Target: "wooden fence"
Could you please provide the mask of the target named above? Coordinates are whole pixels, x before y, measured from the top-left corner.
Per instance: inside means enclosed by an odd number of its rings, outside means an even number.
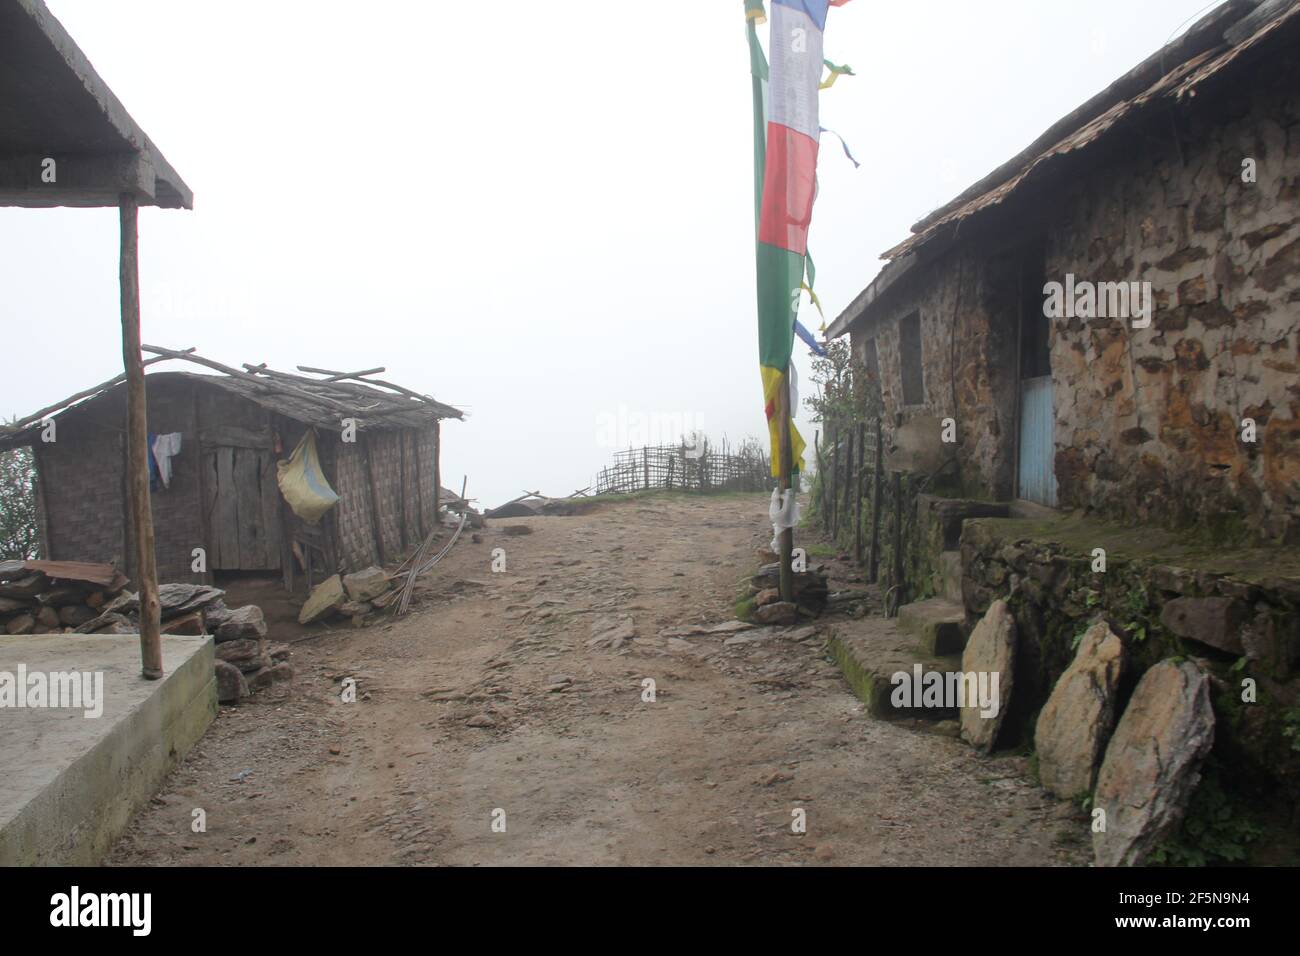
[[[682,490],[703,492],[728,490],[765,491],[773,487],[768,457],[750,446],[743,446],[734,455],[726,441],[717,451],[706,442],[702,446],[670,445],[627,449],[616,454],[612,463],[597,474],[595,494],[627,493],[652,489]]]
[[[853,555],[860,566],[866,564],[868,582],[878,582],[885,511],[889,511],[894,545],[891,549],[896,564],[902,561],[902,510],[901,475],[896,472],[890,475],[889,501],[893,507],[887,507],[884,498],[884,444],[880,417],[876,416],[865,420],[829,423],[826,442],[817,435],[815,445],[819,479],[814,486],[816,498],[815,509],[820,516],[824,532],[833,540],[839,542],[842,528],[853,528]],[[894,581],[902,580],[902,566],[895,568]],[[863,521],[864,501],[868,503],[868,522]]]

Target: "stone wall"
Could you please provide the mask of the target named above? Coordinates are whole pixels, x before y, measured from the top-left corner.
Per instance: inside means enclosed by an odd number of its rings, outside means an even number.
[[[1056,470],[1062,507],[1084,506],[1127,518],[1180,526],[1204,525],[1216,538],[1249,537],[1293,543],[1300,541],[1300,94],[1300,68],[1293,62],[1273,65],[1240,90],[1175,113],[1164,133],[1157,131],[1071,185],[1063,197],[1061,217],[1048,231],[1047,279],[1063,282],[1066,272],[1093,281],[1151,281],[1156,309],[1150,329],[1131,329],[1117,319],[1071,319],[1054,322],[1051,359],[1056,386]],[[1256,444],[1240,440],[1244,417],[1259,425]],[[1255,160],[1257,182],[1242,182],[1243,159]]]
[[[874,347],[889,440],[910,423],[957,419],[958,489],[968,497],[1006,500],[1015,495],[1016,411],[1022,282],[1035,236],[1045,241],[1045,281],[1151,282],[1156,315],[1149,329],[1132,329],[1124,318],[1062,318],[1051,323],[1050,344],[1056,420],[1055,467],[1061,508],[1080,508],[1120,519],[1202,530],[1214,540],[1300,543],[1300,60],[1268,66],[1241,91],[1202,95],[1139,130],[1117,134],[1074,161],[1076,174],[966,227],[958,246],[901,277],[851,330],[854,355],[863,361]],[[902,404],[898,322],[915,310],[921,319],[924,403]],[[1257,442],[1242,441],[1243,418],[1257,424]],[[1257,182],[1242,182],[1242,161],[1254,159]]]
[[[1014,260],[959,250],[905,281],[875,318],[852,329],[851,340],[855,359],[866,361],[869,347],[876,349],[886,442],[896,444],[899,429],[913,422],[921,426],[944,457],[956,456],[959,487],[970,497],[1009,498],[1013,489],[1016,331],[1015,316],[1016,277]],[[914,311],[920,314],[924,403],[916,405],[903,404],[899,322]],[[956,443],[940,448],[939,423],[950,416],[957,424]]]
[[[1012,737],[1029,744],[1034,723],[1054,684],[1073,658],[1076,638],[1098,617],[1106,619],[1123,639],[1131,665],[1121,684],[1121,701],[1127,698],[1145,670],[1167,657],[1196,657],[1214,676],[1214,701],[1219,727],[1216,749],[1222,759],[1255,780],[1280,782],[1294,798],[1300,798],[1300,755],[1287,728],[1300,728],[1300,579],[1294,568],[1271,565],[1264,551],[1221,552],[1197,555],[1146,531],[1132,531],[1078,519],[1041,524],[1024,520],[975,519],[965,521],[961,535],[964,602],[969,623],[977,622],[995,599],[1008,598],[1018,627],[1015,687],[1006,722]],[[1093,547],[1107,550],[1105,572],[1093,571]],[[1242,702],[1243,679],[1255,681],[1257,702]]]

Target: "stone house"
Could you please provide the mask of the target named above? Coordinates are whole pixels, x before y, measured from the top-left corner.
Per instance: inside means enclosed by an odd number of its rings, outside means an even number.
[[[885,253],[886,267],[830,327],[829,336],[850,335],[853,354],[868,368],[883,405],[888,439],[898,454],[894,467],[914,473],[945,468],[964,497],[1005,502],[1021,499],[1122,521],[1201,531],[1213,542],[1300,544],[1300,3],[1231,0],[1045,132],[1019,155],[913,226],[913,235]],[[940,434],[946,419],[953,426],[946,444]]]

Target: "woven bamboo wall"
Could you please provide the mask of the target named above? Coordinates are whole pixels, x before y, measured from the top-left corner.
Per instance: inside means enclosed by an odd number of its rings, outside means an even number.
[[[423,537],[422,520],[420,511],[417,436],[414,430],[400,432],[402,471],[402,522],[403,542],[405,547],[410,547],[419,543]]]
[[[337,524],[337,542],[340,561],[349,568],[364,568],[379,561],[373,516],[373,505],[368,468],[360,442],[340,442],[337,435],[323,434],[318,437],[318,444],[330,444],[334,461],[334,474],[326,476],[341,499],[334,510]]]
[[[431,429],[416,431],[416,449],[418,461],[419,498],[422,530],[427,535],[437,522],[438,456],[438,434],[436,425]]]
[[[372,432],[362,439],[368,461],[374,501],[374,511],[380,552],[383,562],[399,562],[403,553],[402,441],[401,432]]]

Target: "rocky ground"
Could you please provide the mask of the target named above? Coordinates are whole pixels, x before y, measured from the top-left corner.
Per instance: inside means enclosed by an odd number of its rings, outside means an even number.
[[[1022,756],[984,757],[942,732],[870,719],[826,655],[817,627],[706,632],[729,618],[738,582],[758,567],[757,551],[770,536],[765,495],[690,497],[658,495],[602,506],[586,515],[492,521],[475,542],[466,537],[429,576],[430,584],[408,618],[369,627],[272,631],[271,639],[292,641],[296,676],[221,715],[109,855],[111,864],[762,864],[1083,865],[1089,860],[1087,820],[1031,783]],[[832,591],[853,574],[847,567],[832,565]],[[506,571],[491,572],[495,548],[505,549]],[[505,534],[505,525],[529,525],[532,534]],[[349,678],[356,682],[356,702],[343,701]],[[201,808],[207,831],[193,831]]]

